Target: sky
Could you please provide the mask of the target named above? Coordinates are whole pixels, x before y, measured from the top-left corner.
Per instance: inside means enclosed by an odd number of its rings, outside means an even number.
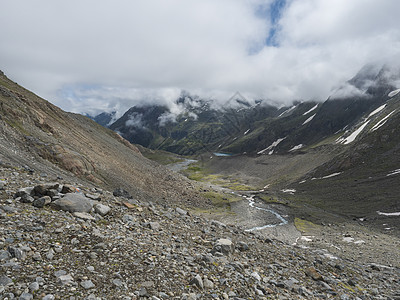
[[[0,0],[1,19],[0,68],[10,78],[67,111],[95,114],[115,110],[120,114],[132,106],[147,103],[171,104],[180,94],[182,90],[223,103],[237,91],[248,99],[264,99],[286,106],[295,100],[326,100],[338,86],[355,75],[367,63],[384,63],[395,64],[400,62],[400,1],[396,0],[150,0],[143,1],[135,0],[58,0]]]

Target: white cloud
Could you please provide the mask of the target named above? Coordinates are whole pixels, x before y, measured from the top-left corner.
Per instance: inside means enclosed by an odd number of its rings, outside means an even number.
[[[266,98],[284,103],[299,99],[325,100],[337,86],[349,79],[365,64],[372,61],[386,61],[399,56],[400,42],[400,2],[396,0],[288,0],[277,26],[276,47],[265,45],[271,26],[267,8],[273,0],[201,0],[96,1],[92,0],[80,1],[20,0],[16,1],[3,1],[0,23],[2,30],[2,44],[0,48],[0,68],[13,79],[66,110],[92,112],[117,110],[122,112],[137,102],[156,102],[169,103],[177,97],[182,89],[207,97],[217,98],[226,101],[235,91],[239,91],[247,98]]]

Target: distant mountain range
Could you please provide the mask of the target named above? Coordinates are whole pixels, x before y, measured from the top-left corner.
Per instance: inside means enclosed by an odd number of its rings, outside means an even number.
[[[331,97],[324,102],[296,102],[290,107],[277,107],[260,100],[251,103],[237,92],[223,107],[214,107],[212,101],[200,99],[185,93],[175,102],[181,109],[181,114],[172,114],[168,107],[155,105],[147,106],[135,106],[131,108],[120,118],[114,122],[110,122],[115,115],[104,113],[92,118],[103,126],[107,126],[120,134],[130,142],[154,149],[160,149],[184,155],[194,155],[204,153],[222,152],[236,155],[245,153],[250,155],[273,154],[281,154],[297,151],[301,151],[308,147],[313,147],[327,138],[335,139],[340,136],[345,138],[363,122],[365,115],[370,113],[390,100],[389,93],[397,88],[392,84],[400,75],[387,66],[378,68],[373,65],[367,65],[357,75],[335,91]],[[375,119],[383,114],[376,114],[369,124],[373,124]]]

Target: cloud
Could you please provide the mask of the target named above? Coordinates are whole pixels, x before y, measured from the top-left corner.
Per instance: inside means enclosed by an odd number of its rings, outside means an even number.
[[[88,0],[84,1],[19,0],[3,2],[0,23],[2,30],[2,45],[0,49],[0,68],[11,78],[68,111],[92,113],[115,110],[121,113],[137,103],[159,103],[169,105],[179,96],[182,89],[224,103],[238,90],[248,99],[264,99],[287,104],[295,100],[325,100],[340,84],[349,79],[365,64],[376,61],[394,63],[400,48],[400,2],[396,0],[226,0],[163,0],[131,1],[127,0],[105,1]]]

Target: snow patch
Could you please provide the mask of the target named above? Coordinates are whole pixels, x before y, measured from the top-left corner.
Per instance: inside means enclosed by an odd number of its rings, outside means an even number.
[[[293,106],[283,112],[278,116],[278,118],[291,111],[297,107],[295,106]]]
[[[386,106],[386,104],[383,105],[379,107],[373,111],[368,115],[367,119],[383,110]]]
[[[289,152],[295,151],[304,147],[304,145],[302,144],[300,144],[293,147],[293,148],[288,151]]]
[[[364,129],[368,124],[371,121],[367,121],[363,124],[355,131],[349,136],[342,141],[341,143],[346,145],[354,141],[357,137]]]
[[[274,150],[272,149],[274,148],[281,142],[285,139],[287,138],[285,136],[284,138],[280,138],[271,144],[271,145],[264,149],[256,153],[260,155],[269,150],[272,150],[268,153],[269,155],[273,154]]]
[[[332,173],[332,174],[321,177],[316,178],[316,177],[311,178],[311,180],[317,180],[326,179],[337,176],[343,173],[341,172],[335,172],[337,173]],[[305,180],[302,181],[302,182],[299,183],[303,183],[307,181]]]
[[[326,253],[323,255],[329,259],[333,260],[337,260],[339,258],[329,253]]]
[[[318,105],[317,103],[314,107],[307,111],[308,112],[303,113],[303,117],[304,116],[315,110],[318,106]]]
[[[314,238],[314,236],[301,236],[300,240],[307,242],[311,242],[314,240],[311,238]]]
[[[304,121],[302,125],[304,125],[308,123],[314,118],[316,114],[313,115],[306,120]]]
[[[388,97],[393,97],[399,93],[400,91],[400,89],[396,89],[398,90],[391,91],[388,95]]]
[[[400,169],[396,169],[398,170],[395,170],[386,175],[387,176],[392,176],[398,174],[400,174]]]
[[[394,110],[382,119],[370,129],[370,132],[372,132],[378,129],[384,125],[388,119],[396,110]]]
[[[338,172],[325,176],[321,177],[320,179],[325,179],[337,176],[341,174],[343,172]]]
[[[294,193],[297,191],[294,189],[282,189],[281,191],[285,193],[288,193],[294,195]]]
[[[378,215],[389,216],[400,216],[400,212],[386,213],[378,211],[377,212]]]
[[[244,135],[248,134],[250,130],[249,128],[248,130],[244,132]]]

